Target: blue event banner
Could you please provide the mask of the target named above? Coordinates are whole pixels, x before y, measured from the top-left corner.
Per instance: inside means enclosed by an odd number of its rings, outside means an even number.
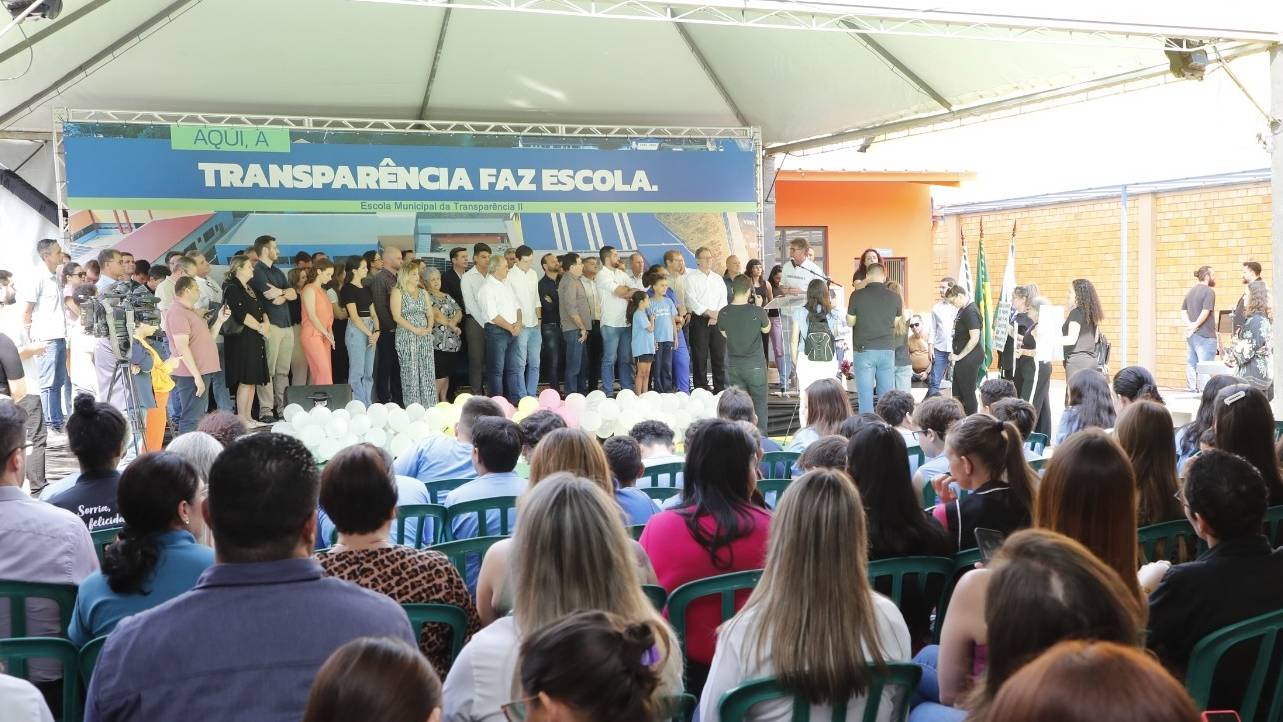
[[[521,213],[550,211],[749,212],[757,210],[756,157],[752,145],[720,140],[710,149],[639,149],[513,148],[294,142],[284,145],[278,135],[255,151],[252,137],[217,147],[195,147],[205,135],[187,126],[182,138],[106,137],[68,132],[64,139],[70,208],[182,209],[353,212]]]

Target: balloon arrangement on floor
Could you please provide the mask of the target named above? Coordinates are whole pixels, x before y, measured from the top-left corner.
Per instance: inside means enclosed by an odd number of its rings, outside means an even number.
[[[320,462],[326,462],[342,449],[358,443],[370,443],[386,449],[396,458],[414,447],[419,440],[433,434],[452,435],[464,404],[472,395],[463,393],[452,402],[441,402],[430,408],[415,403],[403,408],[395,404],[374,403],[368,406],[355,399],[339,410],[320,406],[307,411],[297,403],[284,408],[283,419],[271,427],[271,431],[293,436],[301,440]],[[662,394],[652,391],[639,395],[624,389],[613,400],[599,390],[586,394],[572,393],[563,399],[555,390],[545,389],[536,397],[525,397],[515,406],[502,396],[491,397],[511,420],[519,422],[539,410],[553,411],[570,426],[603,439],[628,432],[638,422],[649,419],[661,420],[674,430],[679,439],[694,421],[715,416],[718,397],[704,389],[695,389],[692,393]]]

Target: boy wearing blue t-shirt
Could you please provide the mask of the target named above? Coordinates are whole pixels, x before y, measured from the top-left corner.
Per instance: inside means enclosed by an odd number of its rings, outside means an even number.
[[[672,300],[667,296],[669,278],[656,274],[651,287],[650,314],[654,321],[653,334],[655,342],[654,360],[652,365],[654,380],[652,387],[660,393],[675,393],[673,371],[673,357],[676,332],[675,322],[677,310]]]

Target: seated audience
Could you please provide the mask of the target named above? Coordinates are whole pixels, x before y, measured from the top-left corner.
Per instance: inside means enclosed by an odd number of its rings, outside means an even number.
[[[1215,435],[1215,448],[1241,456],[1256,467],[1261,474],[1267,490],[1267,501],[1270,506],[1283,504],[1283,477],[1274,450],[1274,418],[1270,403],[1263,391],[1246,384],[1239,384],[1222,389],[1216,396],[1213,428]]]
[[[867,412],[865,413],[860,413],[847,417],[839,426],[837,434],[844,437],[849,440],[857,431],[867,425],[880,425],[886,423],[883,417],[873,412]]]
[[[1007,534],[1030,525],[1037,477],[1024,458],[1022,438],[1014,424],[997,420],[988,415],[976,414],[963,419],[950,429],[946,447],[950,473],[946,476],[937,476],[930,481],[941,502],[932,511],[936,520],[946,527],[957,551],[976,547],[975,529],[981,527]],[[950,486],[951,481],[970,493],[959,498]]]
[[[1046,720],[1062,722],[1199,722],[1200,716],[1188,692],[1154,659],[1131,646],[1108,642],[1075,640],[1060,642],[1021,668],[1003,684],[980,722],[1036,722]]]
[[[474,396],[464,403],[453,437],[442,434],[433,434],[424,439],[412,450],[400,456],[394,464],[394,472],[399,475],[409,476],[424,482],[442,479],[470,478],[476,476],[473,461],[473,425],[478,419],[490,417],[504,418],[504,414],[498,403],[489,398]]]
[[[242,418],[227,410],[218,410],[205,415],[197,424],[196,431],[205,432],[217,439],[225,448],[238,438],[248,433],[248,427]]]
[[[615,436],[603,441],[602,447],[607,459],[613,479],[614,493],[615,498],[625,513],[626,523],[630,526],[645,524],[659,509],[653,500],[646,494],[635,487],[637,479],[644,471],[639,444],[631,436]]]
[[[1140,366],[1129,366],[1120,370],[1114,377],[1112,385],[1120,414],[1130,404],[1140,401],[1150,401],[1161,405],[1165,403],[1158,389],[1157,382],[1149,370]]]
[[[415,639],[403,610],[388,597],[324,575],[321,565],[309,557],[314,541],[319,476],[312,456],[300,440],[265,432],[238,439],[219,457],[211,471],[206,517],[216,541],[217,563],[202,575],[195,588],[163,605],[121,620],[104,645],[88,691],[86,720],[141,721],[184,719],[295,719],[303,715],[308,689],[322,663],[342,644],[362,636],[392,636],[413,645]]]
[[[868,665],[908,659],[911,653],[909,630],[895,603],[870,588],[866,567],[867,549],[865,517],[860,494],[841,470],[820,470],[805,474],[790,486],[777,507],[762,577],[742,609],[718,630],[716,651],[701,700],[700,719],[705,722],[720,720],[719,703],[724,694],[746,682],[772,676],[810,704],[811,719],[831,719],[833,705],[846,702],[847,718],[863,719],[863,702],[871,681]],[[792,700],[781,699],[763,703],[753,708],[752,719],[788,719],[793,708]]]
[[[845,470],[846,462],[847,438],[840,435],[830,435],[822,438],[813,443],[803,452],[797,461],[797,465],[803,473],[819,469],[828,469]]]
[[[1110,435],[1099,429],[1087,429],[1073,435],[1058,448],[1048,465],[1038,490],[1034,518],[1034,526],[1063,534],[1083,545],[1116,572],[1140,604],[1144,601],[1136,574],[1139,567],[1136,522],[1137,485],[1127,454]]]
[[[1126,645],[1138,645],[1145,622],[1145,608],[1114,571],[1077,542],[1049,530],[1029,529],[1013,534],[986,568],[969,572],[960,579],[944,621],[940,647],[927,647],[915,660],[925,669],[918,693],[929,700],[911,711],[910,722],[974,719],[988,719],[988,708],[1004,683],[1024,665],[1060,641],[1078,639],[1104,640]],[[961,705],[964,709],[946,709],[943,705]]]
[[[390,527],[388,539],[390,543],[411,546],[429,545],[437,542],[435,523],[431,520],[420,529],[420,519],[408,518],[405,522],[402,535],[398,538],[395,526]],[[401,475],[393,475],[397,496],[396,507],[432,504],[431,497],[424,484],[415,478]],[[323,505],[318,511],[318,532],[315,546],[318,551],[328,548],[337,540],[338,529]]]
[[[644,465],[648,467],[659,464],[678,463],[685,461],[683,456],[675,454],[674,431],[664,422],[656,420],[645,420],[634,425],[628,434],[639,442]]]
[[[839,426],[853,413],[847,392],[835,378],[823,378],[811,384],[805,391],[807,399],[806,426],[793,435],[787,450],[797,452],[804,451],[807,446],[822,437],[838,433]]]
[[[3,399],[0,403],[0,447],[9,451],[0,461],[0,551],[0,579],[25,582],[78,585],[99,567],[89,530],[76,514],[29,497],[22,489],[26,469],[25,429],[27,414],[11,400]],[[35,683],[55,713],[61,713],[61,669],[57,662],[33,659],[28,665],[28,679]],[[32,636],[61,636],[59,608],[52,601],[36,599],[27,604],[27,635]],[[9,604],[5,601],[0,612],[0,638],[10,636]],[[0,674],[0,683],[9,678]]]
[[[758,447],[751,436],[736,422],[710,418],[692,426],[693,433],[687,445],[685,483],[678,508],[659,512],[647,525],[640,540],[653,565],[660,585],[669,593],[688,582],[730,572],[763,568],[771,513],[752,502],[756,487]],[[693,689],[699,689],[713,655],[715,629],[721,621],[719,600],[711,598],[695,601],[688,609],[686,645]],[[737,609],[747,598],[746,590],[735,597]]]
[[[981,383],[979,390],[982,413],[991,413],[992,406],[1000,400],[1020,397],[1014,384],[1011,380],[1000,378],[990,378]]]
[[[518,496],[526,489],[526,481],[515,474],[514,470],[522,445],[521,429],[513,422],[500,416],[478,418],[470,425],[470,437],[475,478],[449,492],[443,503],[448,507],[465,502],[497,497]],[[477,515],[467,514],[453,520],[450,532],[452,541],[500,534],[499,511],[491,510],[486,513],[486,529],[479,528]],[[515,512],[510,512],[510,526]],[[469,575],[474,581],[476,576]]]
[[[920,490],[935,477],[949,472],[949,460],[945,451],[947,434],[952,426],[964,418],[963,408],[959,401],[950,397],[936,396],[924,400],[914,411],[914,423],[921,429],[917,436],[919,445],[927,459],[914,474],[914,488]]]
[[[95,401],[88,393],[76,397],[73,413],[66,422],[68,445],[79,463],[80,472],[73,485],[58,492],[48,499],[54,505],[76,513],[91,531],[117,526],[124,523],[117,510],[117,489],[120,473],[117,468],[128,441],[128,426],[122,413],[112,405]]]
[[[196,502],[202,481],[193,466],[173,452],[156,452],[138,457],[125,470],[118,484],[118,506],[125,523],[116,541],[105,549],[101,572],[95,572],[81,583],[67,637],[79,647],[95,638],[110,633],[121,619],[161,604],[190,590],[214,561],[214,551],[199,544],[189,529],[194,515],[199,512]]]
[[[40,690],[29,681],[6,674],[0,674],[0,717],[8,722],[53,722],[54,718]]]
[[[1241,383],[1241,379],[1227,374],[1212,376],[1204,385],[1200,404],[1193,421],[1177,430],[1176,437],[1178,460],[1178,474],[1182,473],[1188,460],[1200,451],[1200,444],[1204,433],[1213,429],[1216,409],[1215,399],[1220,391],[1229,386]]]
[[[1058,426],[1055,442],[1057,446],[1072,434],[1086,428],[1112,429],[1116,420],[1116,413],[1109,384],[1104,374],[1094,369],[1084,369],[1077,372],[1070,378],[1068,388],[1068,404],[1065,408]]]
[[[1041,460],[1043,456],[1024,445],[1032,434],[1036,423],[1036,411],[1031,403],[1018,398],[1004,398],[994,403],[990,408],[989,413],[1000,421],[1009,422],[1015,425],[1019,431],[1026,460],[1031,462]]]
[[[518,423],[522,433],[523,443],[521,458],[516,469],[518,475],[528,478],[529,474],[529,466],[535,449],[545,436],[555,430],[567,428],[565,421],[557,413],[542,409],[533,413]]]
[[[578,611],[541,629],[528,637],[521,645],[519,673],[521,696],[502,706],[507,719],[580,721],[645,722],[660,719],[669,706],[656,699],[655,693],[661,684],[660,657],[656,650],[663,633],[646,621],[629,623],[616,615],[598,611]]]
[[[886,392],[879,398],[874,411],[879,417],[898,431],[904,438],[906,445],[914,445],[918,443],[915,435],[918,430],[917,426],[913,421],[915,402],[911,392],[896,389]]]
[[[752,397],[746,392],[738,387],[731,387],[723,391],[718,400],[717,411],[718,418],[734,421],[745,421],[757,426],[759,421]],[[763,434],[760,438],[760,444],[762,452],[772,452],[782,450],[778,443]]]
[[[441,722],[442,689],[438,675],[417,649],[396,639],[367,637],[354,640],[338,648],[323,665],[311,688],[302,722]]]
[[[616,504],[597,482],[558,473],[533,486],[523,498],[521,522],[513,539],[513,614],[498,619],[473,636],[452,667],[444,685],[444,709],[446,722],[502,720],[501,706],[513,700],[519,645],[525,639],[576,611],[588,609],[616,614],[627,624],[648,623],[657,631],[656,661],[661,681],[651,697],[653,704],[682,690],[682,657],[676,637],[643,592],[634,553]]]
[[[1145,526],[1185,518],[1176,496],[1178,490],[1177,463],[1172,416],[1165,406],[1157,402],[1141,399],[1128,404],[1119,417],[1116,428],[1117,440],[1129,457],[1137,482],[1137,526]]]
[[[180,435],[172,440],[166,450],[186,460],[196,471],[200,480],[200,490],[198,494],[195,508],[190,517],[189,530],[200,544],[212,548],[213,542],[210,532],[204,520],[204,507],[208,494],[208,481],[210,469],[224,447],[216,438],[205,432],[197,431]]]
[[[344,448],[328,462],[321,476],[320,505],[328,511],[338,530],[338,542],[331,548],[316,555],[326,574],[386,595],[399,604],[422,603],[448,604],[463,609],[469,619],[467,635],[475,633],[481,626],[472,598],[463,579],[447,557],[439,552],[396,544],[388,540],[397,517],[398,489],[391,472],[391,459],[387,452],[370,444],[360,444]],[[439,675],[448,672],[452,632],[445,624],[432,624],[425,627],[420,639],[420,647]]]
[[[1210,633],[1244,620],[1283,608],[1283,551],[1274,550],[1261,532],[1267,503],[1267,489],[1258,469],[1242,457],[1220,450],[1211,450],[1193,459],[1187,469],[1181,497],[1184,511],[1207,548],[1195,561],[1172,566],[1149,598],[1149,629],[1146,644],[1178,679],[1184,677],[1194,645]],[[1213,685],[1209,709],[1235,708],[1255,662],[1255,653],[1244,655],[1232,652],[1223,660]]]

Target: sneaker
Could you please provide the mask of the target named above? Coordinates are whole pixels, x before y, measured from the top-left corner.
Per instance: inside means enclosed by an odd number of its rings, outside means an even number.
[[[277,418],[271,410],[260,412],[259,421],[264,424],[271,424],[276,422]]]

